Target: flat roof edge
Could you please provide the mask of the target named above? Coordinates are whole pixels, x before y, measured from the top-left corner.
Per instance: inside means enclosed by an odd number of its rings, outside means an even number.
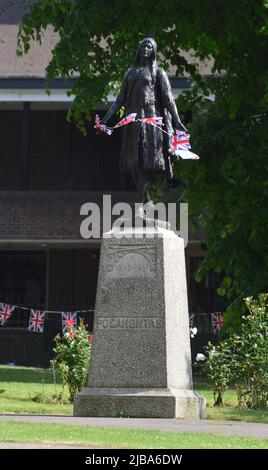
[[[45,87],[46,79],[43,77],[36,77],[24,76],[18,77],[10,76],[2,77],[0,75],[0,89],[9,89],[13,88],[20,89],[44,89]],[[54,89],[71,89],[75,84],[78,78],[68,79],[63,79],[59,78],[49,82],[49,88]],[[172,88],[188,88],[191,86],[192,82],[191,78],[169,76]]]

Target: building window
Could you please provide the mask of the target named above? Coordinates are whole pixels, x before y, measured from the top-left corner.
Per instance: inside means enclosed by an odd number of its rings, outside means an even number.
[[[0,254],[0,263],[1,267],[0,274],[0,302],[21,306],[30,306],[34,308],[41,309],[45,307],[46,266],[46,253],[37,251],[2,251]],[[8,322],[9,327],[20,318],[22,319],[25,315],[13,315]],[[29,312],[26,313],[28,317]]]

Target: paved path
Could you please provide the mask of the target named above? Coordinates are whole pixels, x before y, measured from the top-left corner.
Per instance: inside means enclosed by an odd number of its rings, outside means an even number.
[[[103,449],[107,449],[103,447],[95,447],[74,445],[60,444],[53,444],[37,443],[9,442],[1,442],[0,440],[0,450],[3,449],[79,449],[86,450],[90,449],[92,450]]]
[[[27,415],[10,414],[6,415],[0,415],[0,421],[14,421],[36,423],[53,423],[69,425],[94,426],[100,426],[133,429],[138,429],[159,430],[167,432],[186,432],[209,433],[224,435],[248,436],[260,438],[268,438],[268,424],[251,423],[230,421],[202,420],[159,419],[131,418],[86,418],[58,415]]]

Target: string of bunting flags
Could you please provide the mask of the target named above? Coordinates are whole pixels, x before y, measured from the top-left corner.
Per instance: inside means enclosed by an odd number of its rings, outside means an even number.
[[[95,119],[95,123],[94,128],[104,134],[111,135],[115,129],[128,125],[135,122],[142,122],[140,123],[151,125],[161,130],[162,132],[172,136],[172,152],[176,157],[180,157],[185,160],[199,160],[200,157],[196,154],[190,151],[191,148],[190,143],[190,134],[188,134],[184,131],[177,131],[174,135],[169,133],[160,126],[164,125],[163,121],[163,117],[159,116],[141,118],[137,118],[137,113],[131,113],[120,120],[116,125],[112,127],[108,127],[106,124],[102,124],[99,114],[96,114]]]
[[[46,314],[53,313],[57,313],[61,314],[62,331],[63,333],[67,332],[68,325],[77,330],[77,313],[91,313],[95,310],[91,308],[88,309],[78,310],[70,312],[64,312],[34,309],[29,307],[24,307],[2,303],[0,303],[0,326],[4,326],[10,318],[16,309],[22,310],[26,310],[30,312],[28,330],[32,332],[43,333],[44,329]]]
[[[214,334],[215,334],[220,331],[223,326],[223,313],[220,312],[216,312],[211,314],[212,323]]]
[[[203,312],[205,313],[200,313],[196,314],[199,316],[204,315],[209,316],[211,317],[211,321],[214,335],[215,334],[218,333],[222,328],[224,324],[223,313],[224,312],[219,312],[207,313]],[[195,313],[191,313],[190,315],[189,313],[189,328],[193,328],[194,325]]]
[[[95,309],[91,308],[80,310],[66,312],[58,311],[40,310],[27,307],[23,307],[4,303],[0,303],[0,326],[4,326],[10,318],[16,309],[22,310],[26,310],[30,312],[28,330],[32,332],[43,333],[44,329],[46,314],[53,313],[57,313],[61,315],[62,331],[63,333],[67,332],[68,325],[77,330],[77,313],[93,313]],[[219,312],[208,313],[204,312],[205,313],[197,313],[199,314],[191,313],[189,315],[189,328],[193,329],[196,316],[210,316],[213,330],[213,333],[216,334],[220,331],[224,324],[223,313]]]

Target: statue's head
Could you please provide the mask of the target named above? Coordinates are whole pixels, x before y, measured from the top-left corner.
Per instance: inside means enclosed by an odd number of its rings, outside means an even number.
[[[156,61],[157,45],[154,39],[149,37],[145,37],[141,42],[138,49],[135,61],[135,65],[139,65],[141,58],[147,58],[151,63],[155,65]]]

